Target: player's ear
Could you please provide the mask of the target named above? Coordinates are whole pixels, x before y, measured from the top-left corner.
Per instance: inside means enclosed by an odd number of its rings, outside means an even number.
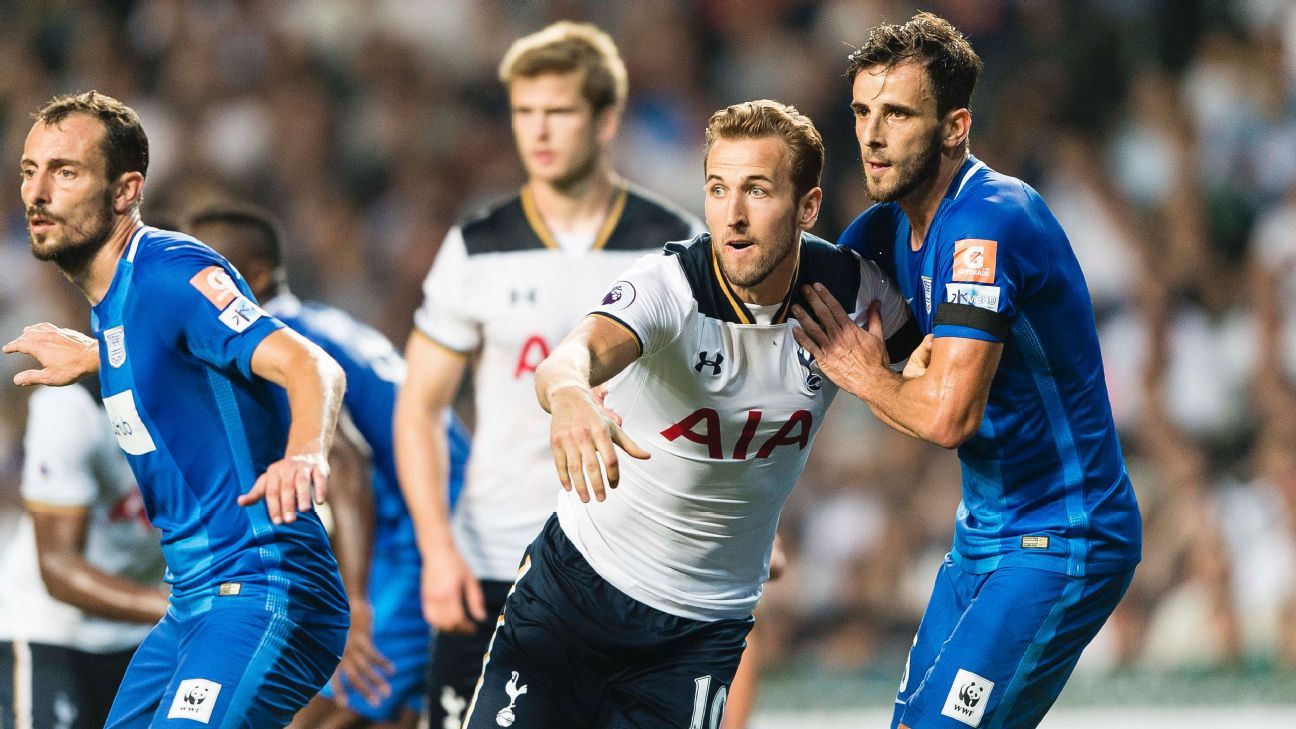
[[[970,133],[971,119],[970,111],[966,108],[958,108],[947,113],[943,122],[942,139],[943,146],[948,149],[955,148],[961,148],[966,142]]]
[[[622,109],[619,105],[613,104],[595,113],[594,121],[596,126],[596,131],[598,142],[605,147],[610,144],[618,132],[622,114]]]
[[[144,177],[139,171],[131,171],[122,174],[114,184],[112,195],[112,205],[114,213],[123,215],[130,211],[140,200],[144,183]]]
[[[821,209],[823,190],[819,187],[814,187],[802,196],[798,206],[798,225],[803,230],[809,230],[815,225]]]

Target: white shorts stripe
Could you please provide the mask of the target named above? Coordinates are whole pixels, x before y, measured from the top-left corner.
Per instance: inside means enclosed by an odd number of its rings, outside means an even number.
[[[32,671],[30,646],[26,640],[16,640],[12,642],[14,655],[14,673],[13,677],[15,729],[33,729],[32,710]]]
[[[504,625],[507,607],[505,607],[498,618],[496,628],[493,633],[484,655],[481,673],[474,689],[472,698],[465,713],[461,726],[467,727],[474,711],[478,697],[483,684],[485,671],[490,659],[492,649],[500,628]],[[510,597],[515,591],[518,583],[527,573],[532,565],[529,555],[519,569],[513,584],[505,598]]]

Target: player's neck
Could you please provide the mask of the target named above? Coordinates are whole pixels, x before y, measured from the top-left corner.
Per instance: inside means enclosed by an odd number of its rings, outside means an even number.
[[[104,244],[85,267],[75,271],[63,270],[64,275],[81,290],[91,305],[96,305],[103,299],[112,283],[119,261],[134,231],[141,223],[138,211],[117,218]]]
[[[909,220],[911,231],[911,248],[916,251],[922,246],[931,223],[952,181],[968,158],[968,151],[961,147],[951,154],[942,151],[937,172],[925,183],[897,202]]]
[[[527,186],[538,211],[549,230],[559,235],[596,232],[602,227],[620,180],[605,163],[600,163],[590,175],[580,180],[560,186],[534,179],[528,181]]]

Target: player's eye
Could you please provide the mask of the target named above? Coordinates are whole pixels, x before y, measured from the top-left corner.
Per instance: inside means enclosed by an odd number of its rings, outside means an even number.
[[[725,191],[724,187],[720,185],[712,185],[709,189],[709,193],[714,197],[722,197]]]
[[[75,172],[71,168],[65,167],[59,169],[57,173],[59,176],[65,179],[70,179],[75,177]]]
[[[25,168],[20,171],[20,175],[24,178],[29,178],[33,177],[35,172],[33,168]]]
[[[750,194],[754,197],[761,198],[767,196],[767,192],[764,188],[757,186],[751,187]]]

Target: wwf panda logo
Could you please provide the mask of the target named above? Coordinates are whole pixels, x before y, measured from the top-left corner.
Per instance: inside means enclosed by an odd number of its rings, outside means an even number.
[[[183,699],[188,704],[197,706],[201,704],[207,699],[210,694],[209,688],[205,686],[200,685],[192,687],[184,696]]]
[[[974,707],[979,703],[985,692],[985,688],[974,681],[970,681],[962,686],[959,691],[959,698],[969,708]]]

